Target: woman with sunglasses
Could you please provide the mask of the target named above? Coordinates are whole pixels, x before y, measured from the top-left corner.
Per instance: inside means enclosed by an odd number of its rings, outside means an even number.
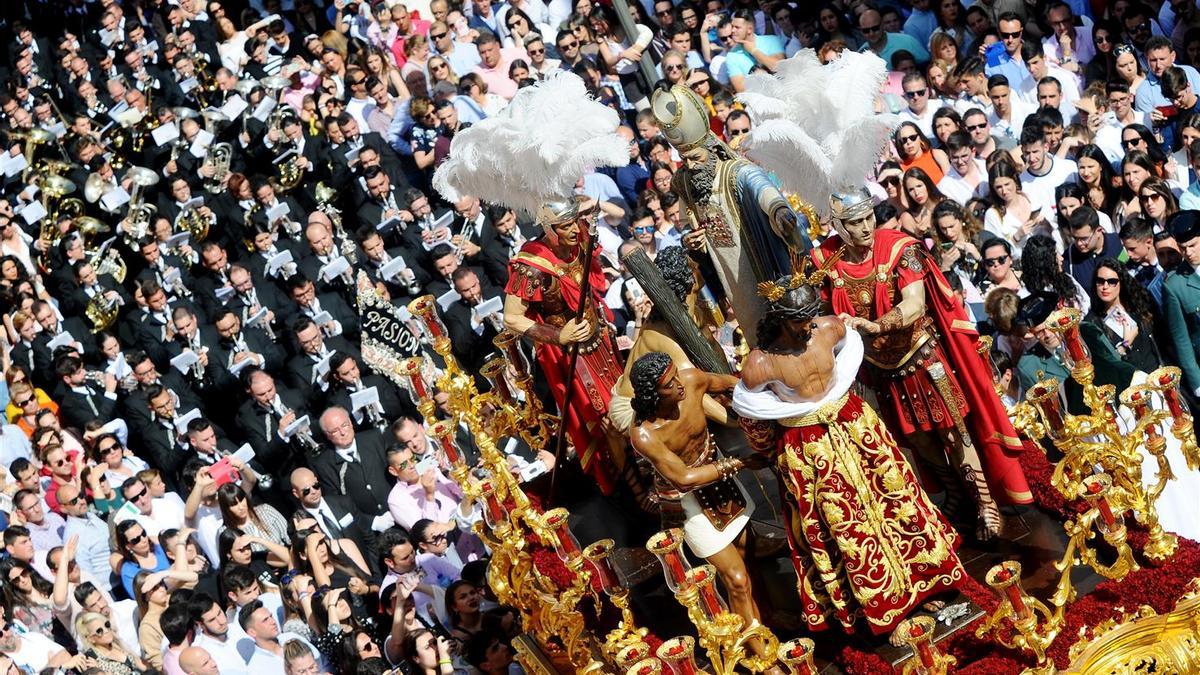
[[[148,464],[128,450],[120,441],[115,434],[106,433],[96,438],[92,448],[91,456],[95,466],[92,471],[100,470],[114,488],[119,488],[127,480],[133,478],[140,472],[149,468]]]
[[[115,542],[114,557],[119,556],[119,561],[113,564],[113,568],[120,576],[126,595],[131,598],[135,597],[134,582],[137,575],[143,571],[160,572],[168,569],[171,564],[161,546],[150,540],[144,527],[134,518],[118,523],[115,529]],[[142,491],[149,492],[143,483],[132,488],[127,501],[136,502],[146,497]]]
[[[163,667],[163,652],[162,645],[165,640],[160,623],[162,614],[170,603],[170,591],[166,579],[166,573],[158,572],[140,571],[133,580],[139,620],[138,633],[141,651],[148,665],[160,671]]]
[[[289,569],[292,563],[289,549],[269,540],[247,534],[236,528],[227,528],[218,535],[218,548],[220,560],[246,566],[252,570],[258,578],[265,579],[274,586],[280,570]],[[257,546],[263,550],[253,550]]]
[[[147,664],[119,639],[109,618],[99,613],[87,612],[79,615],[75,621],[75,629],[81,652],[96,663],[96,668],[109,675],[132,675],[148,671]]]
[[[1159,177],[1158,168],[1149,154],[1140,150],[1133,150],[1127,153],[1121,164],[1121,173],[1123,180],[1122,200],[1118,205],[1116,216],[1118,221],[1123,223],[1124,219],[1134,214],[1142,213],[1140,194],[1141,185],[1146,181],[1152,178]]]
[[[1012,245],[1012,256],[1019,260],[1026,239],[1040,229],[1048,229],[1040,211],[1033,210],[1032,203],[1021,190],[1020,172],[1008,162],[1003,160],[993,163],[989,171],[989,199],[992,205],[984,215],[984,229]]]
[[[1167,219],[1173,214],[1179,210],[1179,205],[1167,181],[1160,178],[1149,178],[1140,185],[1138,191],[1138,200],[1143,216],[1152,221],[1152,225],[1155,231],[1165,230]]]
[[[427,63],[428,75],[429,84],[431,88],[442,82],[447,82],[453,85],[457,88],[459,78],[452,68],[450,64],[445,58],[435,55],[430,57]]]
[[[34,386],[30,380],[28,370],[25,366],[13,363],[6,370],[8,400],[5,410],[8,422],[16,424],[23,417],[33,415],[36,410],[44,408],[52,409],[57,415],[58,405],[48,395],[45,391]],[[26,433],[32,433],[34,420],[29,419],[30,426]]]
[[[372,636],[376,629],[376,621],[362,607],[362,599],[354,596],[347,588],[334,586],[320,589],[313,597],[312,610],[312,622],[316,628],[317,636],[314,644],[332,663],[338,659],[343,636],[361,631]]]
[[[1113,69],[1117,78],[1127,84],[1130,92],[1136,92],[1145,79],[1145,73],[1133,47],[1123,43],[1116,45],[1113,49]]]
[[[1153,332],[1154,323],[1153,300],[1148,291],[1128,274],[1124,265],[1114,258],[1106,258],[1098,263],[1092,278],[1090,289],[1091,297],[1091,310],[1085,319],[1101,327],[1105,336],[1123,360],[1137,370],[1148,373],[1159,367],[1162,361]]]
[[[883,162],[877,172],[876,181],[883,189],[887,196],[885,201],[893,207],[898,214],[907,210],[908,204],[907,199],[901,187],[901,183],[903,172],[895,161],[888,160]]]
[[[1084,190],[1086,203],[1099,212],[1111,217],[1119,201],[1118,192],[1114,185],[1115,174],[1103,150],[1096,144],[1086,144],[1077,150],[1076,157],[1078,182]]]
[[[53,585],[26,562],[12,558],[0,559],[0,577],[4,582],[4,594],[7,605],[11,610],[11,618],[24,624],[30,631],[48,635],[53,631],[55,615],[52,599]]]
[[[933,148],[929,140],[914,122],[902,122],[893,133],[892,139],[902,171],[906,172],[911,168],[920,168],[928,175],[935,185],[950,167],[948,157],[943,150]]]
[[[525,39],[530,35],[535,33],[542,34],[550,34],[541,27],[535,25],[530,16],[524,11],[515,7],[511,7],[504,17],[507,33],[503,38],[502,44],[506,49],[515,47],[523,49],[525,45]]]
[[[217,499],[225,528],[234,528],[257,539],[271,542],[277,546],[286,547],[290,545],[287,519],[274,507],[268,504],[252,504],[251,498],[241,486],[233,482],[222,485],[217,492]],[[253,545],[254,552],[268,552],[267,548],[256,540]],[[285,555],[282,560],[288,560]]]
[[[1092,37],[1096,52],[1093,58],[1085,67],[1085,82],[1106,82],[1116,76],[1114,49],[1117,43],[1121,38],[1121,31],[1115,23],[1108,19],[1097,19],[1094,24],[1092,30]]]
[[[686,84],[691,73],[686,61],[686,56],[677,50],[671,49],[664,53],[660,66],[662,78],[670,85],[682,84]]]
[[[373,585],[377,590],[378,584],[374,582],[366,562],[358,548],[352,540],[344,538],[331,541],[320,529],[316,520],[305,515],[296,522],[296,535],[292,541],[292,559],[298,568],[310,574],[318,587],[348,588],[354,596],[356,601],[370,593]]]

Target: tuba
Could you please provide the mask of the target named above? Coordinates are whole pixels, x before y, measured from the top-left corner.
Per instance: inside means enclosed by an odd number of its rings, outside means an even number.
[[[8,134],[10,140],[24,140],[23,154],[27,164],[23,178],[28,176],[34,169],[34,157],[39,147],[55,140],[54,135],[38,127],[34,127],[26,131],[10,131]]]
[[[283,135],[282,127],[285,115],[291,115],[281,98],[282,90],[290,85],[290,79],[274,76],[263,78],[262,84],[270,90],[271,97],[277,102],[268,120],[267,131],[276,130],[280,137],[280,144],[292,144]],[[303,180],[304,172],[298,165],[294,156],[279,164],[279,176],[276,189],[282,193],[287,193],[299,185]]]
[[[198,244],[207,238],[211,224],[209,218],[199,211],[199,207],[189,206],[183,209],[176,218],[176,228],[181,231],[187,231],[190,235],[192,241]]]
[[[159,177],[157,173],[149,169],[134,166],[129,168],[127,175],[133,182],[128,208],[125,219],[126,225],[125,236],[131,241],[136,243],[147,235],[153,218],[157,211],[155,206],[144,202],[144,189],[159,183]]]
[[[42,221],[41,234],[42,238],[47,239],[51,245],[56,244],[61,238],[61,233],[58,229],[58,221],[62,218],[77,218],[83,214],[83,203],[79,198],[66,196],[75,191],[76,187],[74,183],[68,179],[55,175],[38,176],[36,183],[42,195],[43,205],[47,214]]]

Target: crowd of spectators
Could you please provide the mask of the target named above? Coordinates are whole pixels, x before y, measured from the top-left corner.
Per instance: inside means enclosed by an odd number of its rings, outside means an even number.
[[[714,132],[736,149],[756,122],[735,99],[749,76],[811,47],[824,62],[847,50],[874,51],[890,66],[879,109],[902,119],[870,185],[879,227],[898,228],[924,242],[983,330],[997,335],[995,357],[1010,404],[1035,380],[1068,374],[1045,318],[1060,305],[1081,308],[1100,383],[1121,384],[1166,362],[1182,366],[1187,391],[1200,394],[1200,220],[1200,143],[1200,15],[1193,0],[1154,3],[979,0],[840,1],[650,0],[629,3],[632,23],[620,21],[613,6],[588,0],[433,1],[419,7],[390,0],[12,0],[1,4],[0,136],[11,151],[1,157],[0,264],[1,466],[0,671],[243,673],[502,673],[516,670],[510,641],[521,629],[517,613],[497,605],[486,585],[487,550],[470,530],[480,515],[455,482],[409,391],[374,372],[362,359],[356,301],[359,271],[396,306],[433,293],[459,363],[476,373],[493,351],[511,256],[539,232],[528,216],[469,197],[448,204],[429,185],[456,132],[502,111],[518,90],[564,69],[580,76],[596,98],[620,112],[630,161],[582,176],[576,190],[596,202],[609,305],[626,349],[651,307],[620,263],[621,254],[639,246],[650,256],[679,243],[689,222],[671,182],[680,161],[646,108],[653,85],[688,86],[706,102]],[[530,482],[555,467],[554,455],[504,438],[515,474]],[[71,180],[78,208],[66,208],[51,175]],[[734,354],[736,316],[726,305],[729,323],[717,338]],[[462,428],[456,440],[471,460],[479,451]],[[1082,406],[1082,394],[1067,387],[1069,405]],[[646,56],[658,82],[640,74]]]

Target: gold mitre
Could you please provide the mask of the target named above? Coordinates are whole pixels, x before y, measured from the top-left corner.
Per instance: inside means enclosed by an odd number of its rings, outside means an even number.
[[[707,107],[702,99],[686,86],[675,84],[669,90],[659,89],[653,93],[651,105],[658,125],[672,146],[682,152],[699,146],[711,132],[709,122]]]

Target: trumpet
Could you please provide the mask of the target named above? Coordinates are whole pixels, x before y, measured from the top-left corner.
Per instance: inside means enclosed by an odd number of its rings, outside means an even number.
[[[312,435],[310,427],[306,425],[295,432],[293,436],[306,451],[315,456],[321,448]],[[289,414],[295,413],[294,411],[285,407],[278,396],[272,404],[273,409],[275,413],[281,420]]]

